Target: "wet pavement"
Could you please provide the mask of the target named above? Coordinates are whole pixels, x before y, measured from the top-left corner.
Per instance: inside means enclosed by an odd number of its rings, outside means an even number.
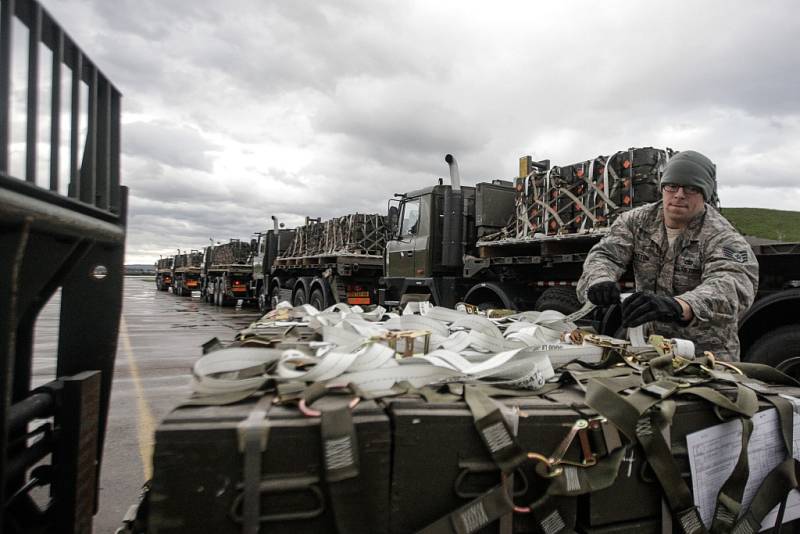
[[[125,277],[124,301],[101,478],[100,507],[94,523],[95,533],[113,533],[130,505],[136,502],[142,483],[150,476],[153,433],[159,421],[176,405],[188,396],[188,384],[192,365],[202,354],[201,345],[215,336],[224,341],[232,340],[236,332],[259,317],[255,308],[218,308],[200,301],[199,297],[187,298],[156,291],[152,277]],[[55,370],[55,351],[60,299],[57,294],[43,311],[37,322],[34,353],[34,381],[36,385],[52,380]]]

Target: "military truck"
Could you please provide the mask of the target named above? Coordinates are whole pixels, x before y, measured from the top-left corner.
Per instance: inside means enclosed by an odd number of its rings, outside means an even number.
[[[128,190],[120,184],[120,91],[36,0],[0,1],[0,480],[0,530],[6,534],[65,533],[89,533],[98,504],[98,486],[121,312]],[[44,305],[60,290],[60,304],[57,344],[40,355],[54,359],[55,379],[39,387],[33,387],[33,327]],[[22,58],[23,72],[27,71],[26,97],[15,98],[13,121],[10,110],[15,59]],[[11,126],[24,128],[20,152],[11,150]],[[12,175],[14,153],[24,154],[23,173]],[[47,48],[51,51],[52,67],[38,61]],[[12,36],[14,28],[26,30],[24,42]],[[41,139],[50,138],[49,150],[43,154]],[[65,133],[70,139],[68,148],[59,143]],[[48,94],[49,102],[38,102],[42,94]],[[43,158],[49,162],[49,168],[36,163]]]
[[[173,294],[180,296],[186,296],[191,297],[193,291],[200,291],[200,285],[201,266],[203,257],[203,253],[198,250],[192,250],[188,252],[179,253],[173,257],[173,267],[172,271],[173,283]]]
[[[461,301],[483,308],[553,309],[568,313],[579,308],[575,290],[588,250],[605,235],[617,213],[658,199],[661,169],[673,152],[669,149],[634,148],[561,167],[551,167],[549,160],[535,161],[529,156],[521,158],[518,178],[477,183],[474,187],[461,186],[457,162],[449,154],[446,159],[451,171],[451,184],[440,184],[395,196],[390,206],[393,234],[387,244],[385,274],[380,281],[379,302],[390,307],[414,300],[428,300],[448,308]],[[795,310],[800,304],[800,243],[779,243],[751,245],[761,267],[757,301],[741,320],[739,332],[743,359],[776,365],[800,354],[800,331]],[[619,326],[619,310],[611,309],[594,316],[594,324],[605,333],[613,334]],[[621,282],[624,287],[634,288],[630,271]]]
[[[254,299],[254,295],[251,291],[251,282],[253,274],[253,267],[251,259],[251,252],[254,247],[254,243],[244,242],[238,239],[232,239],[227,243],[223,244],[211,245],[205,248],[200,271],[200,285],[201,297],[207,302],[220,306],[227,306],[238,301],[248,302]]]
[[[157,290],[162,291],[167,291],[172,285],[173,256],[166,258],[160,258],[155,265],[156,275],[155,282]]]
[[[295,230],[283,228],[277,217],[272,215],[273,228],[256,234],[256,241],[251,258],[252,264],[251,293],[255,295],[260,312],[265,313],[278,303],[272,302],[269,285],[273,265],[276,259],[285,252],[292,245],[295,235]],[[279,289],[275,296],[276,301],[280,298]],[[279,281],[274,284],[280,287]]]
[[[383,255],[388,234],[387,217],[382,215],[354,213],[324,221],[318,219],[306,218],[305,224],[291,231],[274,228],[261,236],[258,247],[262,273],[257,291],[260,307],[265,310],[268,301],[271,308],[281,301],[286,300],[296,305],[308,303],[321,310],[336,302],[344,302],[355,305],[373,304],[377,302],[378,283],[383,273]]]

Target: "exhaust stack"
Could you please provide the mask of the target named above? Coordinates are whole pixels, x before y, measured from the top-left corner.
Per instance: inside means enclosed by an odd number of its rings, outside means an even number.
[[[460,177],[458,165],[456,160],[453,155],[447,153],[445,160],[449,167],[451,183],[452,190],[456,191],[460,191]]]
[[[276,234],[278,233],[279,229],[279,224],[278,220],[276,216],[272,215],[271,218],[273,222],[273,229]]]
[[[464,240],[463,236],[464,228],[463,213],[464,209],[462,191],[460,185],[460,176],[457,162],[451,154],[447,154],[445,160],[449,166],[451,181],[451,189],[444,191],[443,200],[442,255],[442,263],[443,267],[460,268],[463,264]]]

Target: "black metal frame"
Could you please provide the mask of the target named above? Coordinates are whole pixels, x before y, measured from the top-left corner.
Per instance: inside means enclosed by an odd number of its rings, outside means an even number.
[[[128,189],[120,185],[120,93],[36,0],[0,0],[0,532],[91,532],[91,519],[97,508],[97,485],[107,417],[122,303],[122,289]],[[15,18],[29,28],[25,176],[20,178],[9,176],[12,23]],[[62,291],[57,360],[57,381],[31,392],[33,332],[37,315],[59,287]],[[42,44],[52,50],[51,150],[49,190],[36,185],[36,172],[39,105],[39,54]],[[69,195],[59,195],[62,69],[71,72],[70,144]],[[42,509],[27,493],[34,485],[50,485],[51,504]],[[81,82],[88,86],[87,136],[80,140]],[[52,421],[29,433],[29,421],[51,417]],[[83,161],[77,161],[80,142],[84,143]],[[48,454],[52,454],[50,465],[41,465]]]

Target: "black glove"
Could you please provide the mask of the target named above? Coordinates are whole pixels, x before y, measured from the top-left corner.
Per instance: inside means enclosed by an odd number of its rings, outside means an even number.
[[[622,327],[635,327],[651,321],[674,322],[681,322],[683,314],[683,309],[677,300],[668,296],[663,296],[642,292],[636,292],[623,301],[622,306]]]
[[[617,282],[608,281],[604,282],[600,282],[591,286],[587,292],[587,297],[590,302],[598,306],[609,306],[618,303],[620,300],[620,291]]]

